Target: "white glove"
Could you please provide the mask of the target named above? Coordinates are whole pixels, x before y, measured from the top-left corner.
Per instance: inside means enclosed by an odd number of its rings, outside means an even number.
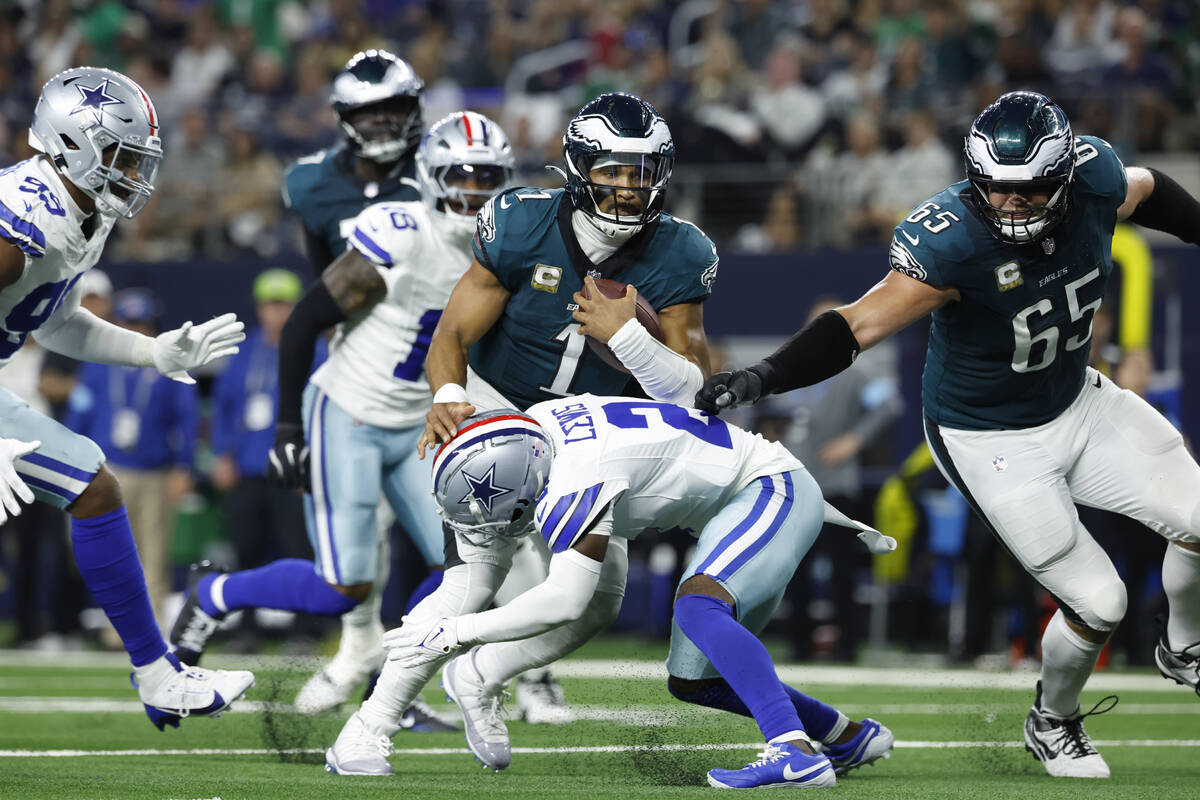
[[[244,324],[236,318],[235,313],[227,313],[196,326],[190,321],[179,328],[161,334],[154,338],[153,359],[155,368],[163,375],[183,383],[194,384],[195,380],[187,372],[217,359],[238,353],[237,344],[245,339]]]
[[[461,648],[457,635],[457,617],[440,617],[427,624],[419,623],[415,626],[408,622],[409,618],[405,616],[403,625],[384,634],[382,641],[389,661],[396,661],[406,667],[416,667],[447,657]]]
[[[34,451],[41,445],[40,441],[26,442],[15,439],[0,438],[0,502],[0,523],[4,522],[10,517],[15,517],[23,511],[18,499],[31,504],[35,499],[33,492],[16,472],[14,463],[17,459]]]

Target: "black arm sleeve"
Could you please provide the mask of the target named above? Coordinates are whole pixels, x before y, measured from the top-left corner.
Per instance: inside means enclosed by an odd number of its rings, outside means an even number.
[[[821,382],[837,374],[851,365],[861,349],[846,319],[836,311],[831,310],[820,315],[793,336],[775,352],[751,368],[763,379],[763,395],[785,392]]]
[[[1140,203],[1128,219],[1137,224],[1171,234],[1188,243],[1200,244],[1200,203],[1172,178],[1153,168],[1146,168],[1154,176],[1155,186],[1150,196]]]
[[[324,238],[310,230],[307,226],[303,226],[306,252],[313,267],[315,276],[320,277],[333,260],[334,256]]]
[[[347,319],[323,282],[318,281],[305,294],[293,309],[282,331],[279,353],[278,376],[279,402],[276,424],[300,426],[302,420],[301,408],[303,390],[312,366],[318,336],[325,330]]]

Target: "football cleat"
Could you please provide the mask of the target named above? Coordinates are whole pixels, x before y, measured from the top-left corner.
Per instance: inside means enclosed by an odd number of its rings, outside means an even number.
[[[325,768],[327,772],[340,775],[367,776],[390,776],[394,774],[394,769],[387,759],[393,750],[391,738],[385,734],[372,732],[356,711],[347,721],[333,745],[325,753]]]
[[[715,788],[737,789],[793,787],[798,788],[823,788],[835,786],[837,781],[834,766],[826,755],[805,753],[797,747],[785,743],[776,745],[767,745],[757,760],[738,770],[714,769],[707,774],[708,784]]]
[[[450,700],[457,704],[463,716],[466,741],[475,758],[487,769],[498,771],[507,768],[511,762],[511,750],[508,732],[503,717],[503,705],[509,698],[509,693],[500,688],[494,689],[487,688],[475,665],[474,656],[477,651],[473,650],[448,662],[443,669],[442,685]]]
[[[1174,681],[1182,685],[1189,686],[1200,696],[1200,656],[1190,655],[1187,651],[1194,648],[1186,648],[1181,651],[1171,651],[1165,638],[1160,638],[1154,653],[1155,662],[1163,677]]]
[[[860,730],[852,739],[842,745],[825,745],[823,751],[833,765],[837,775],[841,776],[853,769],[872,763],[881,758],[885,759],[889,758],[894,744],[894,736],[889,728],[869,718],[862,721]]]
[[[174,654],[168,653],[154,662],[136,669],[131,674],[131,683],[137,690],[150,720],[161,732],[168,725],[176,728],[183,718],[191,716],[206,716],[215,718],[254,685],[254,675],[248,671],[207,670],[183,664]]]
[[[213,574],[221,574],[225,570],[215,567],[210,561],[202,561],[191,565],[187,584],[187,597],[171,629],[169,639],[176,655],[182,663],[193,666],[197,665],[210,638],[224,619],[224,613],[214,616],[207,613],[200,605],[197,589],[200,579]]]
[[[306,682],[297,695],[294,705],[296,711],[303,714],[316,714],[337,708],[349,700],[355,690],[381,669],[386,656],[380,643],[383,631],[381,624],[368,632],[351,634],[352,629],[344,628],[342,640],[337,653],[327,665]],[[355,641],[347,641],[352,634]]]
[[[1105,713],[1115,707],[1118,698],[1111,695],[1100,700],[1089,712],[1082,714],[1077,711],[1070,717],[1062,718],[1048,714],[1040,708],[1042,689],[1040,680],[1037,685],[1035,702],[1025,722],[1024,733],[1026,748],[1037,760],[1042,761],[1048,774],[1054,777],[1083,778],[1107,778],[1111,776],[1108,765],[1092,744],[1090,737],[1083,728],[1083,720],[1088,716]],[[1100,711],[1096,709],[1109,700],[1113,703]]]
[[[516,682],[516,699],[519,718],[531,724],[566,724],[574,721],[575,717],[567,702],[561,685],[547,669],[538,679],[532,679],[524,675],[519,676]]]
[[[418,733],[457,732],[462,730],[462,725],[454,715],[436,711],[418,696],[405,710],[399,721],[401,729]]]

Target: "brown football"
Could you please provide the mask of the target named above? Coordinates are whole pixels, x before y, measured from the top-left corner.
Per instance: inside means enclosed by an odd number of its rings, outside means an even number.
[[[657,341],[664,342],[664,337],[657,313],[647,300],[639,293],[636,299],[636,318]],[[629,372],[606,344],[588,335],[586,338],[588,346],[603,360],[611,366],[625,373]],[[599,290],[605,297],[617,299],[624,296],[627,284],[613,280],[598,277],[594,279]],[[585,297],[590,299],[590,290],[585,282],[582,292]]]

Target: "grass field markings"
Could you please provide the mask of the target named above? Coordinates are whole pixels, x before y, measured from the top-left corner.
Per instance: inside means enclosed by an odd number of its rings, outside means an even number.
[[[579,720],[636,724],[669,724],[688,719],[705,719],[725,713],[719,710],[676,704],[647,704],[632,708],[617,708],[610,705],[572,704],[572,709]],[[26,696],[22,697],[0,697],[0,712],[32,714],[55,713],[144,713],[143,705],[135,700],[120,700],[107,698]],[[991,704],[972,703],[952,704],[902,703],[880,704],[840,704],[839,709],[851,716],[872,715],[879,717],[906,715],[917,716],[984,715],[1001,713],[1022,714],[1028,710],[1028,702],[999,702]],[[1157,703],[1141,704],[1127,703],[1118,705],[1113,712],[1123,715],[1200,715],[1200,703]],[[230,712],[253,713],[271,712],[286,713],[295,711],[290,703],[240,700],[230,708]],[[448,704],[433,704],[445,710],[454,710],[454,705]],[[352,703],[344,709],[347,713],[353,709]]]
[[[256,748],[192,749],[60,750],[0,750],[0,758],[20,758],[39,757],[50,758],[168,756],[249,756],[289,754],[310,755],[323,753],[325,749],[313,748],[283,750]],[[620,745],[557,747],[512,747],[513,754],[536,755],[591,754],[651,752],[757,750],[764,746],[761,742],[751,743],[736,743]],[[895,749],[961,749],[984,748],[1020,748],[1025,746],[1024,741],[938,741],[909,740],[895,742]],[[1096,747],[1200,747],[1200,739],[1163,740],[1159,739],[1139,739],[1135,740],[1092,740]],[[469,755],[470,751],[465,748],[399,748],[392,751],[394,755],[411,756]]]
[[[783,664],[776,668],[780,678],[789,683],[813,686],[884,686],[914,688],[965,689],[1015,689],[1032,693],[1036,672],[990,672],[962,669],[905,669],[874,667]],[[557,663],[554,674],[564,678],[666,680],[665,662],[661,660],[589,659],[566,659]],[[16,650],[0,650],[0,667],[44,667],[75,669],[107,667],[128,669],[128,662],[122,654],[86,651],[51,654]],[[218,654],[206,659],[206,667],[298,671],[302,672],[317,669],[326,662],[320,657],[268,655],[238,656]],[[1102,672],[1093,675],[1085,688],[1094,691],[1133,691],[1178,692],[1180,688],[1155,673],[1116,673]]]

